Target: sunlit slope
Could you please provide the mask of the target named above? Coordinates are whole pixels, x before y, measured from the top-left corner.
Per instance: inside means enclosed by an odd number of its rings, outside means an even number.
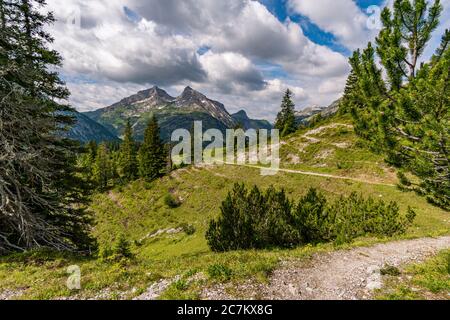
[[[282,144],[281,150],[282,164],[284,168],[304,170],[329,174],[375,183],[396,184],[398,181],[396,175],[396,171],[385,163],[382,156],[373,153],[369,151],[364,141],[358,139],[354,131],[351,120],[347,117],[333,117],[311,129],[303,129],[289,137]]]

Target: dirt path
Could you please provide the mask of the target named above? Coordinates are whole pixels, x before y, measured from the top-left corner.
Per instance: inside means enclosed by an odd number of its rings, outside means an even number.
[[[257,169],[269,171],[277,171],[287,173],[304,175],[320,177],[334,179],[351,181],[356,182],[373,185],[387,186],[392,187],[398,187],[394,184],[382,183],[380,182],[357,178],[342,176],[312,172],[298,170],[286,169],[273,169],[265,167],[254,165],[239,165],[234,163],[222,162],[226,165],[237,166],[242,166]]]
[[[256,165],[242,164],[238,164],[230,162],[222,161],[218,161],[221,163],[232,166],[242,166],[250,168],[268,171],[289,173],[302,175],[319,177],[333,179],[350,181],[373,185],[387,186],[392,187],[398,187],[394,184],[391,184],[367,179],[351,177],[329,174],[314,172],[300,170],[288,169],[273,169],[261,166]],[[302,137],[309,141],[305,145],[304,143],[303,148],[304,148],[310,144],[318,143],[322,141],[317,135],[319,135],[324,131],[330,129],[334,129],[340,127],[351,129],[353,129],[353,126],[347,124],[339,123],[334,124],[320,127],[309,131],[305,133]],[[329,155],[323,154],[322,157],[326,157]],[[316,138],[311,136],[316,135]]]
[[[240,293],[240,297],[234,297],[227,294],[229,287],[219,286],[207,289],[203,293],[203,298],[209,299],[258,298],[273,300],[341,300],[370,299],[374,289],[380,288],[382,284],[382,277],[379,271],[386,265],[400,267],[406,264],[420,262],[442,250],[450,247],[450,237],[443,237],[439,238],[429,238],[401,241],[371,246],[314,255],[309,261],[283,262],[278,270],[274,271],[268,285],[256,285],[249,282],[231,291]]]

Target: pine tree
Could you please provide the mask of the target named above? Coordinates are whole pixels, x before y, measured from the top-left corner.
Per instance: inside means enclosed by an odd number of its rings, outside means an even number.
[[[192,165],[197,165],[199,161],[199,159],[196,159],[195,154],[195,150],[196,140],[199,139],[198,134],[196,134],[195,130],[195,126],[194,121],[191,126],[189,131],[190,135],[190,159],[185,159],[190,161],[189,163]]]
[[[352,69],[347,79],[346,84],[344,91],[343,99],[341,101],[339,108],[339,112],[342,114],[350,113],[354,107],[358,108],[359,103],[357,98],[358,90],[358,76],[354,69]]]
[[[165,148],[160,137],[160,130],[156,118],[152,116],[145,131],[143,144],[141,146],[138,154],[139,170],[140,177],[141,177],[149,181],[155,180],[163,175],[166,169],[167,163]]]
[[[353,69],[352,75],[357,77],[357,83],[351,91],[346,93],[344,99],[347,108],[351,109],[355,122],[356,132],[370,143],[374,149],[386,154],[388,162],[414,174],[420,178],[420,182],[413,184],[403,173],[401,181],[405,188],[413,189],[427,196],[429,201],[445,208],[450,209],[450,162],[449,155],[450,145],[449,121],[450,116],[449,89],[449,46],[450,36],[448,30],[444,34],[441,45],[432,59],[427,63],[418,64],[433,32],[438,26],[442,7],[437,0],[430,6],[426,0],[395,0],[393,13],[389,8],[384,9],[382,16],[383,28],[376,40],[376,49],[370,45],[362,54],[357,51],[350,60]],[[374,62],[378,57],[381,67]]]
[[[295,132],[297,129],[295,115],[295,105],[292,100],[292,93],[288,88],[282,100],[281,110],[277,116],[275,125],[275,129],[280,130],[281,136],[285,136]]]
[[[138,174],[137,154],[136,150],[136,146],[135,142],[133,138],[133,132],[132,127],[130,122],[128,120],[124,133],[124,138],[122,143],[120,147],[119,156],[119,173],[120,177],[126,181],[131,181],[137,178]]]
[[[87,153],[90,163],[93,164],[95,160],[97,153],[98,146],[96,141],[91,141],[87,144],[86,148]]]
[[[105,143],[99,145],[95,161],[93,168],[93,180],[95,181],[97,188],[101,190],[105,190],[108,186],[110,180],[113,176],[112,172],[113,170],[109,152],[109,151]]]

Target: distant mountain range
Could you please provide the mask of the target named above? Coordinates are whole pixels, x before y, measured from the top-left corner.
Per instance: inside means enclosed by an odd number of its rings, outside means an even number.
[[[312,121],[314,117],[320,114],[321,116],[325,118],[333,115],[337,113],[339,108],[340,100],[335,100],[330,106],[326,107],[316,106],[308,107],[300,111],[296,111],[295,113],[296,119],[297,124],[302,125],[308,124],[308,123]]]
[[[153,87],[153,88],[139,92],[116,103],[108,107],[91,112],[87,112],[82,114],[101,126],[113,135],[117,137],[122,136],[127,120],[131,121],[135,135],[138,140],[142,140],[147,123],[151,116],[155,115],[158,120],[161,130],[161,136],[166,141],[170,141],[171,133],[177,129],[185,129],[190,130],[194,121],[202,121],[204,130],[212,128],[216,128],[222,131],[238,126],[240,124],[247,129],[251,128],[258,129],[269,129],[273,126],[267,121],[250,119],[244,111],[231,115],[222,103],[209,99],[203,94],[195,90],[190,87],[186,87],[180,96],[176,97],[171,96],[161,88]],[[77,130],[70,134],[74,137],[82,132],[81,130]],[[84,141],[84,137],[82,137],[78,140]]]
[[[230,114],[222,103],[210,99],[203,94],[187,86],[179,97],[172,97],[164,90],[155,86],[150,89],[141,91],[110,106],[90,112],[76,113],[77,123],[68,134],[70,138],[84,142],[93,140],[98,142],[105,141],[118,141],[122,135],[127,121],[131,121],[136,139],[142,141],[147,123],[153,114],[158,120],[161,130],[161,137],[166,141],[170,141],[172,132],[177,129],[184,129],[191,130],[194,121],[202,121],[204,130],[215,128],[223,131],[237,127],[241,127],[245,129],[272,129],[273,125],[269,121],[250,119],[245,111],[240,111],[234,114]],[[313,106],[296,112],[297,124],[307,124],[316,114],[321,114],[325,117],[338,111],[339,100],[328,107]]]

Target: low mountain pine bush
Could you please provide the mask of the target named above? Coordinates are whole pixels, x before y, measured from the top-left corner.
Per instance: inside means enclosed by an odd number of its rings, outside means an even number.
[[[206,238],[211,249],[218,252],[245,249],[258,249],[278,247],[289,248],[304,244],[313,244],[330,242],[341,243],[348,243],[356,238],[364,236],[387,237],[404,234],[415,218],[415,212],[410,208],[405,216],[400,214],[399,206],[394,202],[386,203],[382,200],[366,199],[360,195],[354,193],[347,197],[343,197],[330,204],[322,193],[313,188],[296,203],[287,198],[284,190],[279,191],[271,187],[264,193],[257,186],[249,190],[242,184],[236,184],[222,204],[220,218],[210,221],[209,229],[206,234]]]

